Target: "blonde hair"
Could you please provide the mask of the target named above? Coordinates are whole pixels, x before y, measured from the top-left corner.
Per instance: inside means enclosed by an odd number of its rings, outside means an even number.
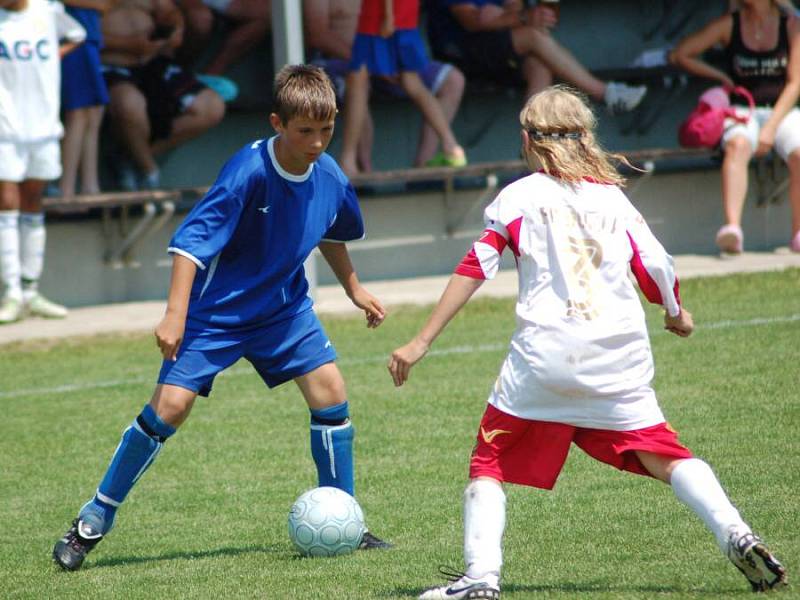
[[[319,121],[333,119],[336,113],[336,97],[330,80],[322,69],[313,65],[300,64],[285,66],[276,74],[274,84],[274,111],[285,126],[292,117],[300,116]]]
[[[536,158],[545,172],[569,183],[577,183],[588,177],[599,182],[623,186],[626,181],[612,164],[611,159],[633,168],[623,155],[606,152],[597,141],[594,133],[597,122],[586,98],[579,92],[565,85],[554,85],[530,97],[520,113],[519,119],[523,129],[527,132],[529,143],[523,150],[529,166],[532,170],[536,167],[532,158]]]

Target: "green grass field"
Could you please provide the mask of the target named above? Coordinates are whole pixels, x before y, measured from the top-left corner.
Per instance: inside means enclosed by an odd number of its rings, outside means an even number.
[[[396,308],[378,331],[367,331],[361,319],[325,318],[326,327],[338,350],[356,424],[357,494],[373,532],[394,542],[396,549],[329,559],[301,559],[294,553],[286,531],[287,512],[296,495],[315,485],[315,473],[308,449],[307,409],[292,383],[269,392],[246,362],[218,377],[212,397],[198,402],[191,417],[127,499],[114,530],[77,573],[59,573],[50,560],[52,546],[96,486],[123,431],[149,397],[160,360],[151,336],[113,336],[2,347],[0,398],[4,413],[0,438],[0,518],[5,528],[0,543],[0,598],[173,598],[368,599],[409,598],[438,580],[438,565],[461,567],[461,496],[477,425],[514,326],[513,301],[474,301],[457,317],[403,389],[394,390],[385,367],[390,351],[414,333],[428,315],[428,308]],[[657,370],[655,385],[663,409],[685,443],[713,466],[740,512],[786,564],[791,580],[800,566],[800,445],[797,434],[800,427],[800,269],[783,272],[685,281],[681,292],[698,325],[695,335],[685,341],[662,331],[659,310],[647,307]],[[711,535],[662,483],[616,471],[573,450],[554,492],[509,487],[503,598],[729,598],[750,596],[748,583],[718,551]],[[800,586],[790,587],[781,597],[795,597]]]

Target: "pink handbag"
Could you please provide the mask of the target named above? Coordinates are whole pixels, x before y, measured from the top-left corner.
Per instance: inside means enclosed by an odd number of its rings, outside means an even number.
[[[747,123],[755,107],[753,97],[747,89],[737,86],[730,91],[746,99],[750,109],[750,114],[745,116],[737,115],[734,109],[730,104],[727,91],[721,87],[712,88],[703,94],[695,108],[679,127],[678,139],[681,146],[689,148],[713,148],[718,145],[724,132],[725,119],[730,118],[741,123]]]

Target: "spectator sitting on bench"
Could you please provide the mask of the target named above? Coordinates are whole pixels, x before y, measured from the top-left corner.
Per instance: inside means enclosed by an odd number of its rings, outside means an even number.
[[[105,44],[102,54],[104,76],[109,89],[110,101],[108,109],[114,132],[120,146],[126,150],[135,165],[130,165],[125,158],[120,157],[118,167],[119,183],[123,190],[131,190],[139,188],[152,189],[159,187],[159,172],[156,156],[197,136],[219,123],[224,116],[225,108],[222,97],[171,60],[172,52],[182,43],[183,17],[171,0],[122,0],[103,17],[103,33]]]
[[[800,110],[796,106],[800,93],[800,23],[794,15],[794,7],[789,0],[741,0],[738,10],[717,18],[679,43],[671,55],[672,62],[694,75],[715,80],[728,87],[741,86],[750,91],[757,105],[753,117],[746,124],[729,121],[721,142],[724,153],[721,176],[722,196],[725,223],[717,233],[716,242],[722,252],[739,253],[743,251],[742,213],[748,186],[748,163],[753,155],[761,156],[774,149],[787,164],[790,178],[789,195],[792,208],[791,251],[800,252]],[[715,44],[725,47],[725,68],[721,70],[708,64],[699,57]],[[744,115],[750,111],[747,107],[737,107]]]
[[[204,76],[218,77],[226,74],[228,68],[236,64],[260,43],[270,31],[271,21],[271,0],[178,0],[179,6],[184,16],[185,22],[184,41],[178,55],[182,64],[192,66],[194,62],[208,46],[213,33],[215,21],[219,18],[225,22],[226,31],[218,49],[203,69]]]
[[[571,84],[606,106],[613,113],[631,111],[641,102],[647,91],[646,86],[633,86],[617,82],[605,82],[595,77],[565,48],[554,39],[550,32],[557,24],[558,16],[554,10],[542,3],[526,9],[521,0],[429,0],[428,33],[434,57],[456,63],[468,77],[477,76],[515,85],[523,80],[527,98],[550,85],[555,78]]]
[[[343,142],[339,162],[342,169],[349,177],[359,172],[356,159],[357,147],[368,111],[369,85],[370,76],[382,77],[391,81],[397,81],[434,130],[442,146],[441,166],[463,167],[467,162],[464,150],[459,144],[439,103],[422,82],[421,76],[430,61],[418,28],[419,0],[363,0],[346,82]]]
[[[303,0],[305,38],[311,62],[323,68],[331,79],[340,104],[344,102],[345,85],[354,37],[357,29],[361,0]],[[430,60],[420,75],[427,89],[436,97],[448,122],[452,121],[460,105],[466,80],[460,70],[453,65]],[[414,160],[414,167],[439,165],[441,154],[437,155],[439,140],[434,128],[423,119]],[[357,166],[362,173],[372,171],[371,157],[374,127],[368,110],[357,148]],[[374,76],[369,83],[387,95],[399,98],[408,98],[399,83]]]

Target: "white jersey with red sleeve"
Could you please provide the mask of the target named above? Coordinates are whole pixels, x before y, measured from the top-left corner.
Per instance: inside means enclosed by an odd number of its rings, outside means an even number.
[[[63,131],[59,116],[60,102],[61,61],[59,51],[60,41],[81,42],[86,36],[84,28],[66,13],[62,4],[45,0],[28,0],[28,6],[20,11],[0,10],[0,142],[19,142],[28,143],[59,139]]]
[[[662,305],[670,314],[677,315],[681,309],[673,261],[619,187],[587,181],[572,185],[538,172],[508,185],[485,210],[486,229],[457,268],[456,273],[474,278],[493,279],[499,267],[501,254],[507,246],[515,256],[519,278],[519,294],[516,306],[517,326],[506,358],[489,402],[502,411],[523,418],[566,423],[584,427],[618,430],[640,429],[665,421],[649,384],[653,375],[653,360],[642,306],[628,272],[630,267],[648,300]]]

